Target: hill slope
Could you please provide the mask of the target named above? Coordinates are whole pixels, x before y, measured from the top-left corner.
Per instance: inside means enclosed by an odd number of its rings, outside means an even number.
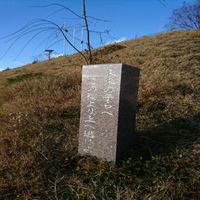
[[[137,133],[133,152],[129,159],[116,166],[103,162],[91,157],[82,157],[77,154],[77,139],[79,122],[80,102],[81,67],[84,63],[80,55],[73,55],[25,66],[14,70],[0,72],[0,196],[4,199],[160,199],[200,199],[200,113],[200,31],[178,31],[127,41],[119,44],[108,46],[93,52],[95,63],[124,63],[141,67],[141,78],[139,90],[137,121]]]

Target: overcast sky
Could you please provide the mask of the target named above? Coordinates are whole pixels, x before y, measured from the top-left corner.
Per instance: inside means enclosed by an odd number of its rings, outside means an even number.
[[[182,5],[183,0],[86,0],[87,11],[87,15],[102,19],[108,20],[108,22],[103,22],[91,21],[90,26],[91,30],[100,31],[110,30],[109,34],[102,35],[102,41],[100,41],[100,34],[92,33],[92,45],[94,48],[99,47],[102,43],[105,44],[111,43],[115,41],[120,41],[146,35],[154,34],[166,31],[164,25],[167,23],[172,11]],[[81,0],[33,0],[0,0],[0,22],[1,26],[0,33],[1,38],[20,29],[28,22],[36,18],[49,19],[55,22],[61,26],[65,25],[69,32],[68,38],[71,39],[75,31],[75,37],[78,39],[85,36],[80,27],[81,27],[82,21],[78,20],[70,13],[65,10],[59,11],[59,7],[53,6],[45,8],[37,6],[48,5],[54,3],[60,3],[72,9],[81,16],[82,10]],[[8,38],[0,39],[0,69],[11,67],[9,68],[20,66],[33,61],[37,56],[40,60],[44,58],[44,50],[48,48],[54,49],[54,56],[62,55],[65,50],[67,54],[75,52],[67,45],[64,51],[64,40],[51,31],[47,31],[36,37],[32,40],[29,40],[35,35],[29,34],[14,42]],[[85,48],[79,40],[71,41],[75,43],[77,48]],[[187,2],[193,2],[193,0],[187,0]]]

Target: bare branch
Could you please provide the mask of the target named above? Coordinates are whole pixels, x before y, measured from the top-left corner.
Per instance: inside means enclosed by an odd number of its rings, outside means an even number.
[[[51,16],[61,11],[66,10],[68,11],[77,17],[81,19],[84,19],[84,17],[78,14],[71,9],[70,8],[58,3],[54,3],[50,4],[41,6],[30,6],[33,7],[38,7],[43,8],[55,6],[61,7],[61,9],[59,9],[49,14],[47,17]],[[86,17],[97,21],[105,22],[109,22],[108,20],[97,18],[92,16],[88,16]]]
[[[103,41],[103,35],[108,35],[111,30],[100,31],[90,30],[89,26],[92,22],[96,25],[97,22],[108,22],[107,20],[96,18],[97,17],[87,16],[86,9],[85,0],[83,0],[82,3],[83,8],[82,15],[80,15],[69,8],[61,4],[57,3],[53,3],[48,5],[40,6],[31,6],[34,7],[46,8],[49,7],[57,7],[59,8],[47,16],[51,16],[61,11],[65,10],[72,14],[78,19],[83,20],[85,26],[80,25],[79,29],[81,29],[82,33],[86,32],[86,40],[85,42],[82,36],[81,40],[74,35],[72,36],[69,31],[70,26],[58,25],[57,23],[51,20],[45,19],[38,19],[32,20],[26,24],[21,28],[13,33],[6,36],[0,38],[4,43],[10,43],[9,47],[6,50],[2,57],[4,57],[14,45],[17,42],[24,37],[30,35],[31,37],[27,40],[22,48],[17,55],[15,59],[19,56],[30,43],[32,41],[40,35],[44,33],[50,32],[47,38],[50,42],[50,46],[54,45],[61,41],[58,37],[62,37],[71,47],[83,57],[87,64],[92,63],[92,49],[90,38],[90,32],[98,35],[102,45]],[[83,50],[83,44],[87,45],[86,54],[81,51],[70,41],[68,37],[73,37],[73,39],[80,41],[82,45]]]
[[[31,33],[37,32],[31,39],[26,43],[22,50],[23,51],[28,44],[37,36],[45,31],[57,30],[65,39],[72,48],[75,49],[85,60],[87,64],[88,62],[88,60],[85,55],[74,46],[68,39],[64,31],[59,25],[52,21],[44,19],[38,19],[33,21],[29,23],[28,23],[27,27],[22,27],[24,28],[19,31],[15,32],[18,33],[17,35],[11,34],[10,33],[11,39],[9,40],[13,42],[11,44],[3,55],[2,57],[4,57],[16,42],[20,39],[26,35]],[[40,27],[41,25],[45,25],[44,24],[48,25],[48,27]],[[39,26],[39,28],[32,29],[35,27],[36,27]],[[20,52],[19,55],[21,52],[20,50]],[[40,31],[38,30],[42,30]],[[12,41],[13,40],[15,41]]]
[[[46,30],[42,30],[38,32],[28,40],[24,46],[17,55],[14,60],[16,60],[21,54],[31,41],[39,35],[44,32],[46,32],[50,30],[48,29],[44,29]]]
[[[75,12],[71,9],[61,4],[57,3],[53,3],[51,4],[50,4],[42,6],[30,6],[33,7],[44,8],[48,7],[57,6],[63,8],[61,10],[65,9],[66,10],[67,10],[74,15],[79,18],[83,19],[83,17]]]
[[[170,19],[170,21],[167,25],[168,28],[172,30],[175,29],[183,29],[187,30],[200,29],[200,1],[198,0],[193,4],[186,3],[184,2],[182,6],[182,7],[175,10],[174,10],[172,15]]]

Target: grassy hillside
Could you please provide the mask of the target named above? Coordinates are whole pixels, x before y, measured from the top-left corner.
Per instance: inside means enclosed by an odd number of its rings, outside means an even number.
[[[124,63],[140,67],[141,71],[137,113],[137,131],[132,154],[130,158],[115,166],[92,157],[84,157],[77,155],[78,144],[77,140],[79,123],[80,101],[81,67],[84,63],[81,57],[77,55],[62,57],[49,61],[29,65],[13,70],[0,72],[0,199],[60,199],[87,199],[115,199],[119,200],[130,199],[149,199],[153,200],[184,199],[200,199],[200,82],[200,31],[178,31],[127,41],[119,44],[108,46],[93,52],[95,63]]]

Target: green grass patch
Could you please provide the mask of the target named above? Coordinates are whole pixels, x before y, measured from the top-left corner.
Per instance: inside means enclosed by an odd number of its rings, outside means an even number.
[[[37,72],[39,73],[29,73],[21,75],[15,76],[16,77],[7,78],[7,82],[9,85],[14,84],[18,82],[19,82],[30,79],[36,78],[40,78],[45,76],[45,74],[41,72]]]
[[[6,111],[6,109],[2,107],[0,107],[0,115],[5,113]]]

